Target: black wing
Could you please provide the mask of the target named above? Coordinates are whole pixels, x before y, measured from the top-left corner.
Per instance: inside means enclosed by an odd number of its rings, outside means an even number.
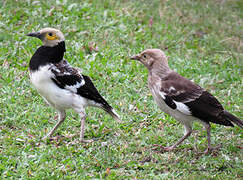
[[[62,60],[61,62],[54,64],[49,68],[54,75],[54,77],[52,79],[56,84],[59,87],[63,89],[68,89],[76,93],[78,88],[82,86],[85,82],[80,70],[73,68],[66,60]]]
[[[71,91],[81,96],[90,100],[92,100],[96,103],[101,104],[104,106],[102,107],[110,108],[109,104],[105,101],[105,99],[101,96],[89,77],[84,75],[82,75],[80,70],[72,67],[66,60],[62,60],[61,62],[50,67],[52,72],[55,76],[52,79],[57,86],[63,89],[66,89]]]
[[[85,84],[79,88],[78,87],[77,94],[78,94],[88,99],[95,101],[96,103],[100,103],[101,104],[106,108],[108,109],[111,108],[111,107],[102,96],[101,96],[96,88],[89,77],[84,75],[83,74],[84,81],[85,79]]]

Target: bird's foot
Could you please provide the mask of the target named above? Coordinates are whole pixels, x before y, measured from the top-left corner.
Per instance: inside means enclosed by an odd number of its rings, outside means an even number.
[[[168,151],[172,151],[175,147],[171,146],[165,147],[161,145],[156,144],[152,145],[155,147],[151,150],[156,150],[157,152],[158,148],[160,148],[160,152]]]
[[[44,141],[50,138],[50,136],[46,135],[48,136],[45,136],[41,139]]]
[[[219,145],[215,147],[208,146],[207,148],[204,152],[204,154],[208,154],[221,148],[222,146],[222,144]]]
[[[175,148],[173,146],[170,146],[162,148],[166,151],[171,151]]]
[[[92,139],[88,140],[80,139],[80,142],[83,143],[91,143],[95,141]]]

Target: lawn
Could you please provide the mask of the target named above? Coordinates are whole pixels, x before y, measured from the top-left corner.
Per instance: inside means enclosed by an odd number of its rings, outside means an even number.
[[[241,0],[152,0],[85,0],[81,2],[77,0],[36,1],[28,0],[0,0],[0,11],[0,173],[1,179],[182,179],[243,179],[243,150],[242,131],[239,127],[232,128],[212,124],[212,145],[223,144],[221,149],[209,155],[200,154],[205,150],[207,144],[205,131],[200,123],[194,123],[193,133],[176,151],[168,152],[157,152],[152,149],[154,144],[171,145],[183,135],[184,129],[177,121],[160,111],[147,87],[147,70],[140,64],[129,60],[130,56],[148,48],[161,48],[169,58],[169,63],[172,69],[197,83],[208,90],[219,99],[226,109],[242,119],[243,115],[243,85],[242,81],[243,73],[243,33],[243,4]],[[41,44],[40,40],[24,36],[28,33],[39,30],[45,27],[52,27],[60,29],[65,35],[67,51],[65,57],[72,65],[82,68],[84,74],[89,75],[100,92],[121,116],[122,123],[118,123],[103,111],[95,108],[87,108],[87,120],[85,134],[85,139],[96,139],[93,143],[85,144],[79,143],[80,121],[79,116],[72,110],[67,111],[67,119],[56,132],[52,141],[42,141],[41,138],[53,127],[57,120],[55,110],[47,105],[30,83],[28,72],[28,64],[31,57],[37,48]]]

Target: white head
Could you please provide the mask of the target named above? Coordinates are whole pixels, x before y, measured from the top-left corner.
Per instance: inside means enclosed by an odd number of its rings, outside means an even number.
[[[48,46],[51,47],[58,45],[58,43],[63,42],[61,41],[65,41],[65,39],[63,33],[59,30],[52,28],[44,28],[37,32],[27,34],[27,36],[35,37],[40,39],[43,43],[44,46]]]

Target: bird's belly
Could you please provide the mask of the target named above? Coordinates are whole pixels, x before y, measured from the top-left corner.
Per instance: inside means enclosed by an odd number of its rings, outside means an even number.
[[[74,97],[73,93],[70,92],[66,90],[55,87],[55,84],[46,84],[45,87],[36,87],[37,90],[50,104],[58,109],[64,109],[71,108],[72,106],[73,99]]]

